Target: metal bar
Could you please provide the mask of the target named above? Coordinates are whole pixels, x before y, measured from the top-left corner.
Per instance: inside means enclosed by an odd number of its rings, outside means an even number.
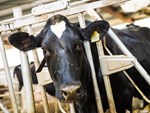
[[[18,20],[18,19],[31,18],[35,15],[31,14],[27,14],[29,15],[20,16],[22,17],[13,18],[1,21],[0,23],[1,25],[10,23],[14,23],[13,22]],[[88,2],[89,1],[91,0],[81,0],[83,1],[74,2],[70,3],[70,6],[69,7],[80,5]]]
[[[50,113],[49,106],[47,99],[46,93],[44,87],[40,85],[41,92],[43,104],[45,113]],[[39,61],[37,52],[34,48],[33,53],[33,54],[35,62],[35,66],[37,69],[40,63],[39,62]],[[33,32],[31,26],[27,26],[27,32],[31,35],[33,35]],[[41,73],[36,73],[39,74]],[[43,75],[38,75],[41,76]],[[38,77],[38,76],[37,75],[37,77]],[[38,80],[38,82],[39,82],[39,81]]]
[[[109,76],[105,75],[103,77],[106,91],[107,96],[108,100],[109,106],[111,113],[116,113],[115,103],[114,102],[112,90],[110,81]],[[101,63],[100,57],[104,56],[103,47],[102,43],[103,42],[100,41],[96,42],[96,44],[99,56],[99,61],[101,66],[103,66],[102,61]]]
[[[80,5],[88,2],[91,2],[91,0],[81,0],[77,2],[74,2],[70,3],[69,7]]]
[[[34,50],[32,50],[33,55],[34,59],[34,63],[36,68],[39,66],[40,62],[38,56],[38,54],[35,48]],[[32,29],[31,26],[32,25],[25,26],[27,27],[27,32],[31,35],[33,35],[34,34]]]
[[[40,87],[42,98],[44,109],[45,113],[50,113],[49,106],[46,94],[46,92],[43,86],[41,84]],[[34,49],[33,52],[34,59],[36,70],[38,68],[40,63],[39,60],[38,55],[36,49]],[[33,32],[31,28],[31,26],[27,26],[27,30],[31,36],[33,33]],[[36,73],[39,74],[41,73]],[[38,75],[41,76],[43,75]],[[45,64],[45,63],[44,62],[44,64]],[[37,75],[37,77],[38,77],[38,76]],[[39,81],[38,80],[38,82],[39,82]]]
[[[136,89],[142,97],[147,103],[150,103],[150,99],[147,98],[139,88],[131,78],[126,71],[123,71],[123,72],[126,76]],[[106,46],[106,41],[105,43],[106,40],[104,38],[104,47],[107,52],[107,54],[108,52],[110,56],[114,56],[113,55],[110,51]]]
[[[29,67],[28,57],[26,52],[24,52],[20,51],[21,61],[22,73],[23,79],[25,90],[26,97],[27,97],[25,101],[26,103],[27,109],[26,107],[27,113],[37,113],[35,112],[34,97],[33,92],[33,88],[31,82],[32,84],[31,75],[31,71]]]
[[[32,50],[32,51],[34,59],[34,63],[36,68],[38,67],[40,63],[36,49]],[[27,28],[27,32],[31,35],[33,35],[34,34],[32,29],[30,25],[26,26]]]
[[[129,0],[121,0],[117,2],[116,1],[112,1],[112,2],[106,4],[104,1],[98,1],[90,3],[89,3],[82,5],[81,5],[71,8],[61,11],[57,12],[54,12],[54,15],[59,14],[61,14],[67,16],[77,14],[83,12],[85,12],[88,8],[97,9],[95,8],[100,8],[108,6],[119,3],[124,2]]]
[[[27,25],[30,25],[43,22],[46,21],[47,21],[48,18],[52,16],[57,14],[61,14],[65,16],[67,16],[77,14],[83,12],[84,12],[89,8],[94,8],[92,9],[100,8],[115,4],[127,1],[129,0],[121,0],[119,1],[113,1],[107,4],[106,4],[102,1],[97,1],[89,3],[87,3],[83,5],[79,5],[75,7],[71,7],[65,10],[52,13],[46,14],[40,15],[42,16],[37,16],[29,15],[28,17],[24,16],[24,18],[18,17],[18,19],[11,19],[3,21],[0,22],[0,24],[3,24],[0,27],[0,32],[6,31],[5,24],[12,23],[13,23],[14,27],[13,25],[14,29],[17,29],[23,27]],[[16,21],[19,19],[23,20],[19,23]],[[10,30],[9,28],[8,30]]]
[[[33,88],[31,82],[32,84],[31,80],[32,82],[31,75],[31,71],[29,65],[28,57],[26,52],[20,51],[21,63],[22,71],[22,75],[24,84],[26,97],[27,97],[25,101],[27,108],[26,107],[27,113],[35,113],[34,97],[33,92]],[[15,18],[22,16],[22,11],[20,7],[16,7],[14,8],[13,9],[13,14]],[[16,21],[18,22],[21,20]]]
[[[94,89],[95,96],[97,105],[98,113],[104,113],[101,100],[100,96],[100,92],[98,86],[97,80],[96,77],[96,73],[94,67],[93,58],[92,57],[90,45],[88,41],[85,41],[84,44],[85,49],[88,60],[89,61],[92,74],[92,78]],[[85,20],[83,16],[83,14],[79,14],[78,16],[80,25],[81,28],[85,28],[86,24],[85,26]]]
[[[0,106],[1,110],[5,113],[10,113],[8,109],[6,107],[2,102],[1,100],[0,102]]]
[[[7,80],[9,90],[11,99],[11,101],[14,113],[19,113],[18,110],[18,108],[15,95],[13,87],[13,85],[10,72],[8,65],[8,63],[5,50],[4,47],[3,41],[1,35],[0,36],[0,47],[1,55],[2,57],[5,70],[5,72]]]
[[[57,0],[37,0],[35,1],[30,2],[32,1],[29,2],[25,2],[22,4],[16,4],[16,6],[21,7],[22,10],[24,11],[32,8],[33,7],[38,6],[40,4],[46,4],[53,1],[53,2]],[[11,15],[12,13],[12,6],[2,9],[1,10],[0,17],[3,17],[7,15]],[[10,3],[13,4],[13,2]],[[1,0],[1,1],[2,1],[3,0]]]
[[[42,98],[44,109],[45,113],[50,113],[49,106],[47,99],[46,92],[43,86],[41,84],[40,87]],[[40,74],[39,76],[41,76]],[[37,72],[37,74],[38,74],[38,73]]]
[[[108,32],[108,34],[117,45],[124,54],[129,56],[134,57],[132,54],[125,46],[120,40],[117,36],[113,31],[111,28],[110,28]],[[149,75],[137,60],[135,60],[135,68],[138,70],[141,75],[146,81],[150,86],[150,76]],[[101,17],[92,9],[90,8],[86,11],[90,11],[90,14],[93,14],[91,16],[94,18],[96,18],[96,20],[102,20]],[[93,15],[95,16],[92,16]]]
[[[111,27],[108,32],[109,35],[121,50],[123,53],[129,56],[134,57],[132,54],[125,46],[120,40],[117,36],[112,30]],[[135,67],[147,82],[150,86],[150,76],[149,75],[140,64],[136,59],[135,63]],[[87,12],[94,18],[96,19],[94,20],[101,20],[101,19],[97,13],[92,9],[89,9]]]
[[[125,46],[120,40],[117,36],[112,30],[111,27],[108,32],[109,35],[112,39],[117,45],[124,54],[129,56],[134,57],[132,54]],[[141,75],[150,86],[150,76],[141,65],[136,59],[135,61],[135,66],[134,64],[135,67]]]
[[[33,55],[34,59],[35,67],[37,68],[38,67],[40,63],[37,51],[35,48],[34,50],[32,50]]]
[[[5,97],[10,95],[10,93],[6,93],[4,94],[0,94],[0,97]],[[15,95],[21,95],[21,92],[15,92]]]
[[[109,76],[105,76],[107,75],[103,76],[105,87],[108,100],[109,106],[111,113],[116,113],[115,103],[114,102],[113,95],[110,82]],[[103,48],[102,43],[103,42],[99,41],[97,42],[96,43],[98,52],[99,56],[99,57],[104,56]],[[100,18],[97,14],[98,13],[92,13],[95,12],[94,10],[90,8],[90,9],[87,10],[87,13],[95,20],[101,19]],[[99,58],[100,65],[103,66],[103,64],[102,64],[100,59]]]

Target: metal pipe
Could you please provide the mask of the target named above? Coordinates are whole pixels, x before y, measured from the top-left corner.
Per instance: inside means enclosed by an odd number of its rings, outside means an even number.
[[[113,96],[111,85],[110,80],[108,75],[104,75],[103,77],[106,91],[107,96],[108,100],[109,106],[111,113],[116,113],[116,110]],[[97,42],[96,43],[96,44],[98,52],[100,65],[103,66],[102,61],[101,63],[100,57],[103,57],[104,55],[103,46],[101,40]]]
[[[70,3],[69,7],[70,6],[71,7],[75,7],[75,6],[83,4],[91,1],[92,0],[83,0],[79,1]]]
[[[5,25],[7,25],[9,23],[13,23],[14,26],[13,26],[15,29],[20,28],[23,26],[31,24],[34,24],[45,21],[48,19],[48,17],[50,17],[57,14],[61,14],[65,16],[69,16],[77,14],[83,12],[87,11],[85,10],[91,7],[95,9],[96,8],[100,8],[112,5],[119,3],[121,3],[129,0],[121,0],[117,2],[112,1],[112,2],[108,4],[104,4],[104,2],[103,1],[99,1],[88,3],[83,5],[79,5],[77,6],[76,4],[76,7],[71,7],[68,9],[52,13],[46,14],[46,15],[44,14],[40,16],[36,17],[34,15],[30,14],[26,16],[15,18],[10,19],[6,20],[0,22],[1,25],[2,23],[2,26],[0,26],[0,31],[4,31],[6,30]],[[19,20],[17,19],[22,19],[23,23],[18,24],[20,25],[16,24],[16,20]],[[10,30],[12,29],[7,29]],[[45,19],[46,17],[47,19]]]
[[[0,106],[1,110],[5,113],[10,113],[8,109],[6,107],[2,102],[1,100],[0,102]]]
[[[42,3],[56,2],[55,1],[57,0],[41,0],[43,1],[40,0],[35,2],[34,2],[30,4],[26,4],[18,6],[19,8],[20,6],[22,10],[24,10],[32,8],[35,6],[37,6]],[[32,14],[27,14],[29,15],[21,16],[23,17],[13,18],[1,21],[0,24],[7,23],[13,23],[13,21],[16,21],[18,19],[22,19],[27,18],[33,16]],[[89,1],[91,0],[83,0],[81,1],[73,2],[69,4],[70,7],[80,5],[88,2]],[[10,8],[8,9],[2,10],[0,14],[0,16],[7,15],[12,13],[12,8]]]
[[[37,69],[40,63],[37,51],[35,48],[34,50],[32,50],[33,55],[34,59],[35,67]]]
[[[42,98],[44,109],[45,113],[50,113],[49,106],[47,99],[46,92],[43,86],[41,84],[40,87]],[[39,76],[41,76],[40,74]],[[38,73],[37,72],[37,74],[38,74]]]
[[[136,84],[131,78],[126,71],[123,71],[123,72],[126,76],[136,89],[142,97],[147,103],[150,103],[150,99],[147,98],[139,88]],[[106,40],[104,38],[104,47],[107,52],[107,54],[108,52],[110,56],[114,56],[113,55],[110,51],[106,46]]]
[[[108,32],[108,34],[117,45],[124,54],[129,56],[134,57],[132,54],[125,46],[120,40],[117,36],[113,31],[111,28],[110,28]],[[138,61],[135,61],[135,67],[139,72],[141,75],[146,81],[150,86],[150,76],[149,75],[141,65]],[[90,8],[86,11],[89,12],[95,16],[92,17],[97,19],[95,20],[102,20],[102,18],[92,9]]]
[[[120,40],[117,36],[112,30],[111,27],[108,32],[108,34],[113,40],[121,50],[123,53],[129,56],[134,57],[131,53]],[[137,60],[135,63],[135,67],[147,82],[150,86],[150,76],[148,74],[140,64]],[[100,16],[92,9],[88,9],[87,11],[91,17],[92,16],[95,20],[102,20]],[[113,109],[112,108],[112,113],[114,113]]]
[[[28,57],[26,52],[20,51],[21,61],[22,75],[24,84],[26,97],[27,97],[25,101],[26,105],[27,109],[26,107],[27,113],[37,113],[35,112],[34,97],[33,92],[33,88],[31,83],[32,83],[31,75],[31,71],[29,67]]]
[[[37,6],[41,4],[45,4],[50,2],[54,2],[56,0],[38,0],[34,2],[21,5],[17,6],[19,7],[23,10],[27,10],[32,8],[33,7]],[[3,16],[13,13],[12,10],[12,8],[6,8],[8,9],[1,10],[0,16],[2,17]]]
[[[32,82],[31,75],[31,71],[29,65],[28,57],[26,52],[20,51],[21,62],[22,72],[23,79],[25,90],[26,97],[27,97],[25,101],[27,107],[26,111],[27,109],[27,113],[35,113],[34,97],[33,92],[33,88],[31,82],[32,84],[31,80]],[[22,11],[20,7],[15,7],[14,9],[13,7],[13,12],[14,18],[17,18],[22,16]],[[18,21],[20,21],[19,19]]]
[[[111,113],[116,113],[115,103],[114,102],[113,95],[110,82],[109,76],[105,75],[103,76],[106,92],[108,100],[108,102]],[[101,41],[97,41],[99,42],[96,42],[96,44],[98,52],[99,58],[101,57],[104,56],[103,46]],[[95,20],[101,19],[100,18],[97,14],[98,13],[92,13],[95,12],[93,9],[89,9],[88,8],[87,13]],[[103,66],[103,64],[102,64],[100,59],[99,59],[100,65]]]
[[[18,108],[15,95],[13,87],[13,85],[10,72],[8,65],[8,63],[5,50],[4,47],[3,41],[1,35],[0,36],[0,49],[2,57],[5,70],[5,72],[7,80],[9,90],[11,99],[11,101],[14,113],[19,113],[18,110]]]
[[[50,113],[49,106],[46,94],[44,87],[40,84],[40,89],[42,97],[43,104],[45,113]],[[34,58],[35,66],[36,70],[38,68],[40,63],[39,60],[38,55],[36,49],[32,50]],[[27,26],[27,32],[31,35],[33,35],[33,31],[31,27],[32,26]],[[37,73],[37,74],[37,78],[38,76],[42,76],[43,75],[38,75],[39,74],[41,73]],[[39,81],[38,80],[38,82],[39,82]]]
[[[111,27],[108,32],[109,35],[112,39],[117,45],[124,54],[130,56],[134,57],[132,54],[125,46],[120,40],[117,36],[112,30]],[[134,64],[135,67],[141,75],[146,81],[150,86],[150,76],[141,65],[136,59],[135,61],[135,66]]]
[[[40,62],[38,56],[38,54],[35,48],[34,50],[32,50],[33,55],[34,59],[35,67],[37,68],[39,66]],[[26,26],[27,28],[27,32],[30,34],[28,35],[33,35],[33,31],[31,27],[32,26]]]
[[[6,97],[10,95],[10,93],[6,93],[4,94],[0,94],[0,97]],[[15,95],[21,95],[21,92],[15,92]]]
[[[95,96],[97,105],[98,113],[104,113],[101,100],[100,93],[98,86],[97,80],[96,77],[96,73],[94,67],[93,58],[92,57],[90,45],[88,41],[85,41],[84,44],[85,49],[88,60],[89,61],[92,74],[92,78],[94,89]],[[80,13],[78,16],[79,21],[80,25],[81,28],[85,28],[86,24],[85,26],[85,20],[83,14],[84,13]]]

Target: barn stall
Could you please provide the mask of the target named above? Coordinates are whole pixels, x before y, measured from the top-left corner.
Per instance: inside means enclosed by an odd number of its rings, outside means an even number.
[[[12,106],[13,112],[15,113],[19,112],[19,108],[16,102],[16,93],[14,92],[12,78],[13,69],[17,62],[22,64],[23,70],[23,78],[25,85],[24,89],[28,98],[24,99],[27,103],[27,113],[38,112],[34,100],[35,100],[33,96],[34,92],[32,92],[33,88],[30,82],[30,77],[29,62],[28,60],[32,61],[33,60],[36,64],[37,69],[39,65],[43,58],[39,49],[37,54],[36,49],[29,53],[21,52],[20,53],[17,51],[13,59],[11,54],[15,51],[11,51],[12,48],[7,40],[8,36],[14,32],[19,31],[26,31],[30,34],[36,35],[41,29],[44,25],[48,18],[54,15],[58,14],[62,14],[66,16],[73,22],[80,22],[81,27],[85,27],[84,18],[90,21],[96,20],[100,20],[102,18],[97,14],[101,14],[103,18],[107,20],[111,25],[117,27],[117,25],[131,23],[135,21],[135,23],[139,23],[144,20],[144,21],[148,21],[149,10],[148,3],[145,2],[144,6],[141,6],[140,9],[134,8],[137,10],[132,10],[126,11],[125,6],[128,0],[116,0],[94,1],[90,0],[76,1],[72,1],[64,0],[62,9],[56,8],[50,10],[45,6],[39,4],[45,4],[49,3],[57,6],[60,2],[57,4],[57,1],[47,0],[40,2],[41,1],[35,2],[28,0],[26,4],[21,3],[21,1],[14,1],[14,5],[12,6],[12,2],[7,1],[3,0],[2,4],[4,3],[10,7],[1,11],[1,24],[0,28],[1,34],[1,52],[2,60],[4,65],[1,70],[2,76],[3,74],[1,81],[5,86],[9,88],[9,94],[5,94],[9,96],[11,100]],[[52,109],[53,103],[57,103],[56,99],[50,103],[52,104],[48,106],[47,97],[43,87],[43,85],[53,81],[46,77],[43,81],[43,76],[40,75],[46,75],[48,69],[44,69],[39,73],[37,74],[41,93],[45,112],[53,112]],[[113,38],[120,47],[124,53],[131,57],[132,57],[131,53],[125,48],[119,40],[117,40],[117,37],[111,30],[107,33],[113,37]],[[147,81],[150,84],[149,77],[144,73],[146,73],[140,65],[136,63],[135,67],[139,69]],[[100,95],[96,93],[98,92],[96,86],[98,85],[94,82],[95,90],[97,97],[97,106],[101,108]],[[108,90],[108,97],[111,102],[109,103],[113,103],[113,98],[111,94],[111,86]],[[90,50],[88,42],[85,42],[85,47],[87,51],[88,56],[91,56],[89,50]],[[110,104],[110,112],[115,113],[115,105]],[[93,69],[93,81],[97,81],[96,80],[94,70],[91,65],[91,71]],[[109,83],[108,77],[104,77],[107,83]],[[95,43],[100,47],[101,41]],[[134,65],[131,63],[129,67],[125,67],[127,69]],[[2,102],[6,107],[6,113],[8,108],[4,102]],[[72,105],[70,105],[71,113],[73,109]],[[7,55],[7,51],[10,51],[10,55]],[[18,61],[19,57],[21,57],[21,62]],[[13,63],[11,64],[12,60],[17,60]],[[91,59],[89,58],[91,64],[93,64]],[[10,17],[12,13],[14,17]],[[9,61],[9,56],[12,58]],[[130,59],[131,62],[135,59]],[[64,109],[69,109],[68,106]],[[103,112],[102,109],[98,112]],[[64,111],[59,110],[60,113]],[[28,57],[29,54],[32,58]],[[58,109],[59,105],[55,108]],[[102,51],[102,48],[98,48]],[[101,52],[100,55],[104,55]],[[41,58],[38,58],[39,54]],[[24,95],[18,92],[17,93]],[[3,108],[5,109],[5,107],[0,107]],[[39,5],[39,7],[35,7]],[[33,56],[31,55],[33,52]],[[121,6],[122,4],[122,10]],[[5,74],[4,72],[5,69]]]

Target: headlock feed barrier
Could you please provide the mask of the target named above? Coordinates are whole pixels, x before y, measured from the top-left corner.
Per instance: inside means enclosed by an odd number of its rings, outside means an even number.
[[[29,34],[33,34],[32,28],[32,24],[33,25],[47,21],[52,16],[57,14],[61,14],[65,16],[70,16],[70,17],[74,15],[77,16],[80,24],[80,27],[83,28],[87,25],[85,25],[85,20],[83,14],[83,13],[87,13],[92,19],[93,20],[101,20],[101,17],[96,13],[94,9],[96,9],[123,2],[127,1],[128,0],[113,1],[107,0],[101,1],[87,2],[90,0],[85,0],[77,2],[71,3],[69,3],[69,0],[60,0],[58,5],[57,2],[56,2],[51,4],[41,6],[33,8],[32,11],[33,14],[22,16],[22,12],[21,8],[17,7],[16,6],[13,10],[14,18],[3,21],[0,22],[0,32],[3,33],[9,31],[16,30],[23,31],[26,29]],[[105,85],[111,113],[116,113],[115,105],[113,99],[112,92],[108,75],[122,70],[127,69],[133,66],[137,69],[142,76],[147,82],[150,86],[150,77],[148,74],[130,52],[124,45],[110,28],[108,32],[109,37],[110,36],[120,49],[126,56],[115,56],[105,57],[104,53],[103,52],[103,46],[101,42],[101,40],[94,42],[96,43],[99,55],[99,61],[101,65]],[[31,82],[29,63],[27,53],[25,52],[20,51],[21,62],[23,79],[25,88],[26,96],[29,97],[25,100],[27,109],[27,113],[34,113],[36,112],[35,107]],[[9,88],[10,95],[13,109],[14,113],[19,113],[18,109],[15,95],[12,82],[9,68],[7,59],[3,42],[2,38],[2,34],[0,37],[0,47],[1,53],[3,60],[5,71]],[[104,113],[103,109],[99,91],[97,83],[93,60],[92,57],[89,42],[85,41],[84,44],[86,53],[89,61],[92,74],[93,83],[96,100],[97,103],[98,113]],[[108,60],[108,59],[117,60],[116,64],[117,63],[123,59],[125,61],[129,61],[129,65],[128,66],[123,68],[120,66],[120,68],[114,71],[108,71],[107,68],[106,64]],[[50,113],[50,111],[46,97],[45,88],[44,90],[43,85],[52,82],[51,80],[47,80],[46,83],[42,83],[46,80],[42,80],[42,78],[39,73],[37,73],[38,79],[40,86],[42,97],[43,100],[45,113]],[[39,62],[38,57],[36,50],[33,50],[36,68],[39,66]],[[71,109],[71,113],[75,113],[73,106],[71,103],[70,107]],[[59,9],[55,8],[47,9],[53,5],[54,6],[58,6],[60,5]]]

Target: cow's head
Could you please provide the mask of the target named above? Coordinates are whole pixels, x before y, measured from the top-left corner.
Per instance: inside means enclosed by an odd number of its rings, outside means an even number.
[[[96,21],[92,23],[84,29],[82,29],[74,24],[70,23],[68,19],[65,17],[61,15],[57,15],[52,17],[47,21],[47,22],[43,30],[35,37],[31,36],[24,32],[20,32],[12,34],[9,38],[10,43],[17,48],[23,51],[27,51],[37,47],[42,47],[44,56],[45,56],[46,61],[52,80],[53,80],[56,91],[56,95],[59,100],[63,102],[72,102],[84,96],[84,91],[83,89],[84,85],[82,79],[86,79],[87,75],[85,75],[86,72],[82,70],[84,70],[88,64],[85,55],[83,45],[83,41],[86,39],[90,39],[90,38],[93,34],[94,30],[100,33],[101,38],[105,35],[108,30],[109,26],[108,22],[102,21]]]

